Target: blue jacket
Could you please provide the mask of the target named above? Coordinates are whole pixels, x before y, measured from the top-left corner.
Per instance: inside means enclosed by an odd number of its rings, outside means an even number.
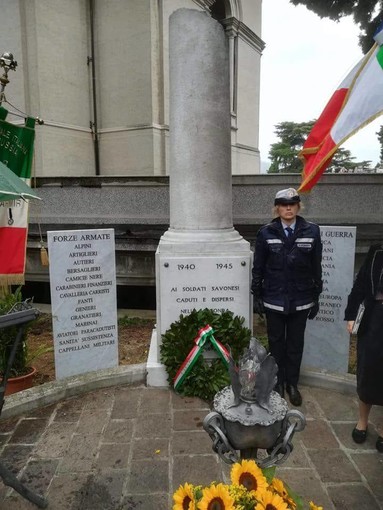
[[[318,298],[322,290],[322,269],[321,265],[322,247],[320,232],[318,225],[306,221],[303,217],[297,216],[295,228],[292,241],[290,245],[284,232],[280,218],[276,218],[270,223],[262,227],[257,234],[252,275],[252,291],[255,297],[262,298],[265,308],[282,313],[289,313],[310,308]]]

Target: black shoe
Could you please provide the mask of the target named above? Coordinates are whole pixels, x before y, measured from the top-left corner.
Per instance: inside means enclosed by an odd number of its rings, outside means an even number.
[[[274,390],[275,391],[283,398],[284,398],[284,384],[280,383],[279,383],[275,385]]]
[[[382,436],[378,436],[378,438],[376,442],[376,449],[381,453],[383,453],[383,438]]]
[[[365,430],[360,430],[355,427],[352,432],[352,438],[355,443],[360,444],[364,443],[366,441],[367,435],[367,429]],[[383,438],[382,440],[382,452],[383,450]]]
[[[301,394],[296,386],[290,385],[286,385],[286,390],[289,396],[289,399],[292,405],[297,406],[301,406],[302,402],[302,398]]]

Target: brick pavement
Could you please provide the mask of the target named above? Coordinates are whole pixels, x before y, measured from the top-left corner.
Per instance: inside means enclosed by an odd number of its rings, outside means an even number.
[[[197,484],[226,478],[228,470],[212,451],[210,438],[202,428],[202,420],[209,410],[205,402],[192,398],[182,398],[167,389],[156,389],[138,385],[107,388],[68,399],[8,420],[0,420],[0,457],[30,487],[47,497],[51,510],[167,510],[172,508],[171,493],[184,481]],[[350,436],[357,413],[357,397],[311,387],[303,387],[304,403],[302,410],[307,420],[307,428],[294,436],[294,449],[287,462],[277,469],[278,475],[287,481],[296,492],[329,510],[375,510],[383,509],[383,455],[376,452],[374,445],[376,436],[375,427],[378,421],[383,419],[383,408],[373,409],[369,437],[365,445],[354,445]],[[0,483],[0,510],[25,510],[37,508]]]

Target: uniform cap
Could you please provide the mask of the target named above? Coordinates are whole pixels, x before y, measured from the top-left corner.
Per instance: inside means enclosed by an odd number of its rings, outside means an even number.
[[[287,188],[289,189],[284,189],[277,192],[275,198],[274,205],[285,204],[295,204],[300,202],[300,198],[297,191],[293,188]]]

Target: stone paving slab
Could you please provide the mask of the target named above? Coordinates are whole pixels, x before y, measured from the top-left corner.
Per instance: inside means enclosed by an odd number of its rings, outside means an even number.
[[[351,485],[346,485],[335,486],[329,487],[329,494],[335,506],[336,510],[349,510],[355,508],[359,510],[378,510],[381,508],[366,487],[360,484]]]
[[[308,420],[305,428],[298,437],[303,441],[303,443],[307,448],[325,450],[338,447],[338,443],[334,434],[329,424],[326,420],[319,419],[317,420]]]
[[[290,487],[306,501],[312,501],[316,504],[323,507],[326,510],[338,510],[333,504],[329,496],[325,486],[321,481],[314,468],[304,469],[291,469],[282,467],[278,469],[278,476],[284,480]]]
[[[167,510],[172,508],[172,493],[184,482],[206,484],[214,480],[228,481],[230,469],[212,451],[210,438],[202,428],[203,419],[209,411],[208,405],[199,399],[182,397],[167,389],[149,388],[140,384],[104,388],[57,402],[6,420],[0,420],[0,459],[26,484],[46,497],[52,510]],[[302,409],[307,419],[307,427],[303,432],[295,434],[293,452],[286,462],[277,468],[277,474],[306,499],[312,499],[326,510],[342,510],[354,508],[361,510],[383,510],[383,456],[375,450],[376,426],[383,421],[383,408],[374,408],[373,419],[366,444],[355,446],[350,436],[357,417],[357,400],[355,396],[309,387],[302,387],[304,403]],[[37,508],[0,482],[0,510],[29,510]]]

